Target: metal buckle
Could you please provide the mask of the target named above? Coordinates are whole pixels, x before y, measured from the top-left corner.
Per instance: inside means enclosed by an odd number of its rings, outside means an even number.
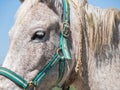
[[[62,34],[65,38],[68,38],[70,35],[70,30],[67,29],[63,31]]]
[[[62,35],[66,38],[68,38],[70,35],[70,26],[68,22],[64,22],[63,25],[64,30],[62,31]]]
[[[28,84],[27,90],[37,90],[36,86],[32,83],[32,82],[31,80]]]

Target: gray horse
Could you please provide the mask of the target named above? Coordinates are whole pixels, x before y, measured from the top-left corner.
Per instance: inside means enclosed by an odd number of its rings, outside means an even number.
[[[70,27],[71,35],[68,41],[69,49],[73,60],[67,62],[68,69],[66,75],[65,73],[64,78],[62,81],[62,86],[64,90],[68,88],[71,84],[78,90],[120,90],[120,35],[119,37],[120,31],[120,11],[115,9],[102,9],[94,7],[88,4],[86,0],[68,0],[70,7]],[[22,4],[17,14],[17,18],[15,24],[9,33],[11,41],[8,53],[3,64],[3,66],[15,72],[23,78],[28,81],[34,78],[37,73],[48,63],[50,59],[54,54],[59,44],[59,35],[62,28],[63,12],[63,7],[62,0],[21,0]],[[58,66],[55,66],[50,72],[37,89],[38,90],[47,90],[51,89],[54,85],[56,81],[58,74]],[[22,90],[8,79],[0,75],[0,90]]]

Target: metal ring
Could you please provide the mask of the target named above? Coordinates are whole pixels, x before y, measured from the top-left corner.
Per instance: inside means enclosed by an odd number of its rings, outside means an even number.
[[[57,51],[58,56],[62,59],[64,58],[64,56],[61,48],[58,48]]]
[[[62,51],[62,49],[60,48],[57,49],[57,53],[60,57],[61,55],[60,54]]]

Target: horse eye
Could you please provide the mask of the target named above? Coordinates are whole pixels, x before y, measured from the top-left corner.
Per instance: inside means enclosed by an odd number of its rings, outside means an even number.
[[[31,40],[35,40],[33,41],[38,42],[44,39],[46,33],[43,31],[39,31],[35,32],[31,39]]]

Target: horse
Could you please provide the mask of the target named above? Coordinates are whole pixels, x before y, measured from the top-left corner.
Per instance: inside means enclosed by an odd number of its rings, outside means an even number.
[[[70,85],[74,86],[76,90],[120,90],[120,50],[120,11],[116,9],[112,8],[108,9],[102,9],[88,4],[87,0],[65,0],[69,5],[69,14],[67,11],[66,13],[70,18],[67,23],[63,21],[64,15],[64,9],[63,11],[64,6],[62,0],[20,0],[22,4],[17,13],[15,24],[12,28],[9,33],[11,42],[9,49],[2,67],[6,68],[10,70],[20,76],[27,81],[31,81],[50,61],[56,51],[60,56],[64,56],[60,49],[58,49],[60,36],[65,23],[67,29],[69,29],[69,35],[68,33],[62,38],[67,38],[67,45],[71,56],[70,60],[65,59],[65,66],[60,69],[64,69],[64,74],[60,81],[59,87],[60,87],[64,90],[69,90]],[[49,72],[46,76],[41,82],[35,89],[38,90],[51,90],[55,85],[57,79],[59,75],[59,63],[57,63]],[[13,82],[4,76],[0,76],[0,90],[23,90]],[[31,88],[27,90],[35,90]]]

